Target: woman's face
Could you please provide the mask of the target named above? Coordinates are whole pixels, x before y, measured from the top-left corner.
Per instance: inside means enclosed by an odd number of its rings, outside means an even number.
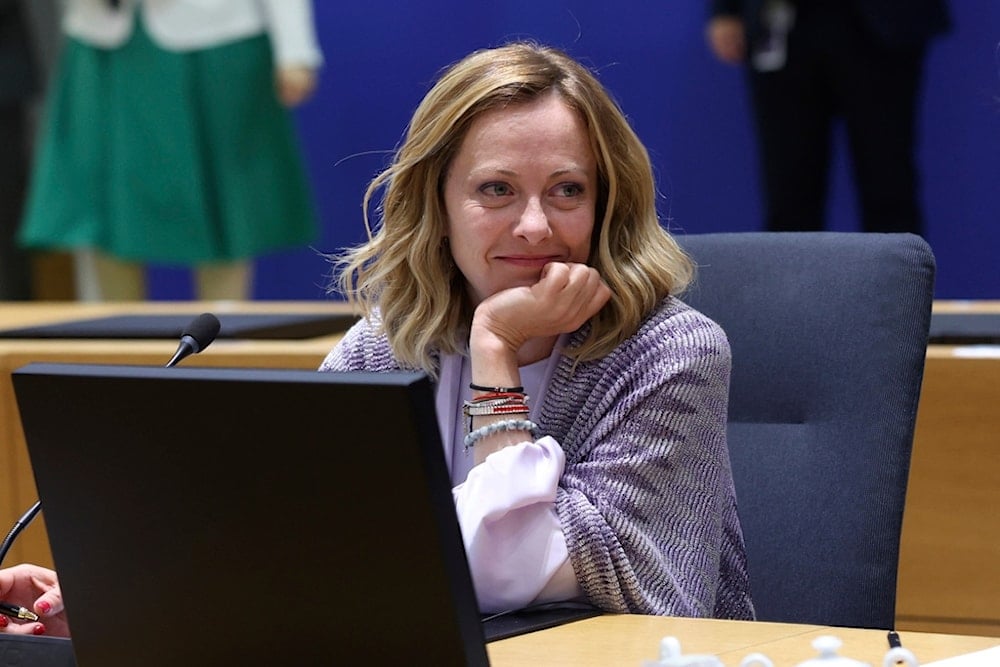
[[[597,197],[597,167],[583,120],[563,103],[559,95],[550,94],[531,102],[486,112],[473,122],[446,174],[443,198],[447,217],[446,229],[454,262],[464,276],[470,297],[476,305],[491,295],[511,287],[532,285],[539,280],[542,267],[549,262],[585,263],[589,257]]]

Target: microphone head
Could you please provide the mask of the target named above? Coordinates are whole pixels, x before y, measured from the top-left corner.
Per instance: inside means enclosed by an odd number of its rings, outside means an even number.
[[[182,339],[188,337],[193,340],[196,346],[195,352],[201,352],[216,339],[221,327],[221,323],[213,313],[203,313],[190,322],[186,328],[182,331]]]

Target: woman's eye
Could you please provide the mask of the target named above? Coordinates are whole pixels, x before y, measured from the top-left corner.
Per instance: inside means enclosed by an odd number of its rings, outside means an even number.
[[[512,190],[506,183],[489,183],[481,187],[481,191],[485,194],[493,196],[506,196],[511,194]]]
[[[556,195],[563,197],[575,197],[583,193],[583,189],[580,185],[573,183],[564,183],[556,187]]]

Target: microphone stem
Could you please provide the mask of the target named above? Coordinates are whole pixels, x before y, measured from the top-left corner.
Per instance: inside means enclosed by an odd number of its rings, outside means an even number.
[[[0,564],[1,566],[7,554],[18,534],[26,527],[30,524],[41,508],[41,501],[36,501],[13,526],[0,545]]]

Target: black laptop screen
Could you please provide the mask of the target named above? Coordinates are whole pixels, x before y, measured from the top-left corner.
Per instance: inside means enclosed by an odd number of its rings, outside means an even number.
[[[483,636],[457,523],[434,411],[431,382],[422,374],[340,374],[306,371],[32,364],[14,373],[14,385],[54,557],[61,579],[79,667],[174,666],[183,664],[380,664],[416,656],[425,664],[487,664]]]

